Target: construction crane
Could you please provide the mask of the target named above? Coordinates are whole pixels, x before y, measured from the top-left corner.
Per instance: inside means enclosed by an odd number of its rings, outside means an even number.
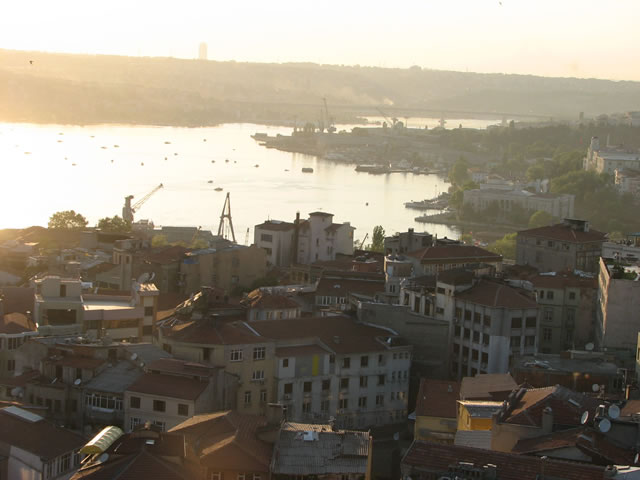
[[[249,236],[250,228],[247,228],[246,232],[244,245],[247,246],[249,246]]]
[[[163,188],[163,184],[161,183],[148,193],[139,200],[139,201],[132,205],[131,202],[134,197],[133,195],[129,195],[125,197],[125,203],[122,212],[122,218],[129,223],[133,223],[134,219],[134,213],[154,194],[159,190]]]
[[[234,232],[231,214],[230,198],[230,194],[231,193],[227,192],[221,215],[220,216],[220,221],[217,235],[226,239],[228,238],[230,232],[232,239],[233,243],[236,243],[235,233]],[[225,228],[225,219],[227,219],[227,224]]]
[[[368,237],[368,233],[366,233],[365,236],[362,241],[360,245],[360,250],[364,250],[365,244],[365,242]]]
[[[328,108],[326,98],[323,97],[322,100],[323,100],[324,108],[324,113],[326,125],[326,129],[328,133],[334,133],[336,132],[336,128],[333,123],[334,123],[330,117],[329,116]]]
[[[198,226],[191,240],[191,245],[194,245],[196,240],[198,237],[202,228],[201,226]]]
[[[376,106],[376,110],[382,115],[386,122],[387,126],[394,128],[398,128],[398,118],[396,117],[392,117],[390,118],[381,108],[377,107]]]

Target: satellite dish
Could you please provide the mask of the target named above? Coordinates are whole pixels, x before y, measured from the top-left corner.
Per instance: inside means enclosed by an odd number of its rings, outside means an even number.
[[[137,282],[141,284],[145,283],[149,280],[150,276],[150,274],[148,273],[143,273],[138,277]]]
[[[616,419],[620,416],[621,412],[621,411],[618,405],[613,404],[609,407],[608,412],[608,416],[612,419]]]
[[[600,389],[600,385],[598,384],[593,384],[592,387],[592,391],[594,392],[598,392]]]
[[[586,411],[582,414],[580,423],[583,425],[585,425],[587,422],[589,418],[589,413],[590,412]]]
[[[593,351],[594,349],[594,344],[590,342],[585,345],[585,350],[589,351]]]
[[[393,439],[396,441],[400,440],[399,439],[399,432],[395,432],[393,435]]]
[[[637,464],[639,462],[640,458],[640,454],[638,453],[637,453],[634,458],[634,464]]]
[[[79,386],[81,384],[82,380],[81,378],[77,378],[74,382],[74,385]]]
[[[148,281],[149,282],[151,282],[155,277],[155,272],[152,272],[150,277]]]
[[[133,362],[134,361],[136,360],[138,356],[137,357],[137,353],[133,353],[130,358]]]
[[[106,462],[109,458],[109,454],[107,453],[103,453],[95,460],[95,464],[101,464]]]
[[[608,418],[604,418],[599,422],[598,426],[599,430],[603,433],[607,433],[611,428],[611,422]]]

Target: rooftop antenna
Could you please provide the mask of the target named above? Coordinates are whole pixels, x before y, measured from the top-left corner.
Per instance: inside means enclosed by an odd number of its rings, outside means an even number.
[[[235,233],[234,232],[231,214],[230,198],[230,194],[228,191],[227,193],[220,218],[220,221],[218,229],[218,235],[228,240],[229,232],[230,232],[233,242],[236,243]],[[225,219],[227,219],[228,226],[225,227]]]

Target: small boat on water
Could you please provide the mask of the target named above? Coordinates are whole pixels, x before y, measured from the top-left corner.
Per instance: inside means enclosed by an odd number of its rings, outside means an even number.
[[[24,153],[25,155],[29,155],[32,153],[28,151],[25,151]]]
[[[213,180],[207,180],[209,181],[206,183],[211,184],[213,183]]]
[[[114,148],[119,148],[119,145],[115,144],[114,143]]]
[[[314,171],[314,169],[310,167],[304,167],[301,169],[303,173],[313,173]]]
[[[211,160],[211,163],[215,163],[215,160]]]
[[[168,144],[167,145],[172,143],[169,141],[165,141],[164,144]]]
[[[107,149],[107,146],[101,146],[101,149]]]
[[[255,164],[254,167],[257,168],[259,167],[259,164]]]
[[[217,187],[213,190],[218,192],[223,191],[223,188],[219,187]]]
[[[268,138],[268,134],[267,133],[257,132],[253,135],[250,136],[255,140],[265,140]]]
[[[356,166],[355,171],[358,172],[368,172],[377,168],[377,165],[370,165],[362,164],[364,165],[360,165]]]
[[[228,163],[229,161],[229,159],[225,159],[225,163]]]

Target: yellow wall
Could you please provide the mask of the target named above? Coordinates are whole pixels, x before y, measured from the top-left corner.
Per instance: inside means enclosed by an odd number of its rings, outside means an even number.
[[[463,406],[459,406],[458,423],[458,430],[467,431],[488,430],[492,430],[492,422],[491,418],[474,418],[470,416],[468,410]]]

